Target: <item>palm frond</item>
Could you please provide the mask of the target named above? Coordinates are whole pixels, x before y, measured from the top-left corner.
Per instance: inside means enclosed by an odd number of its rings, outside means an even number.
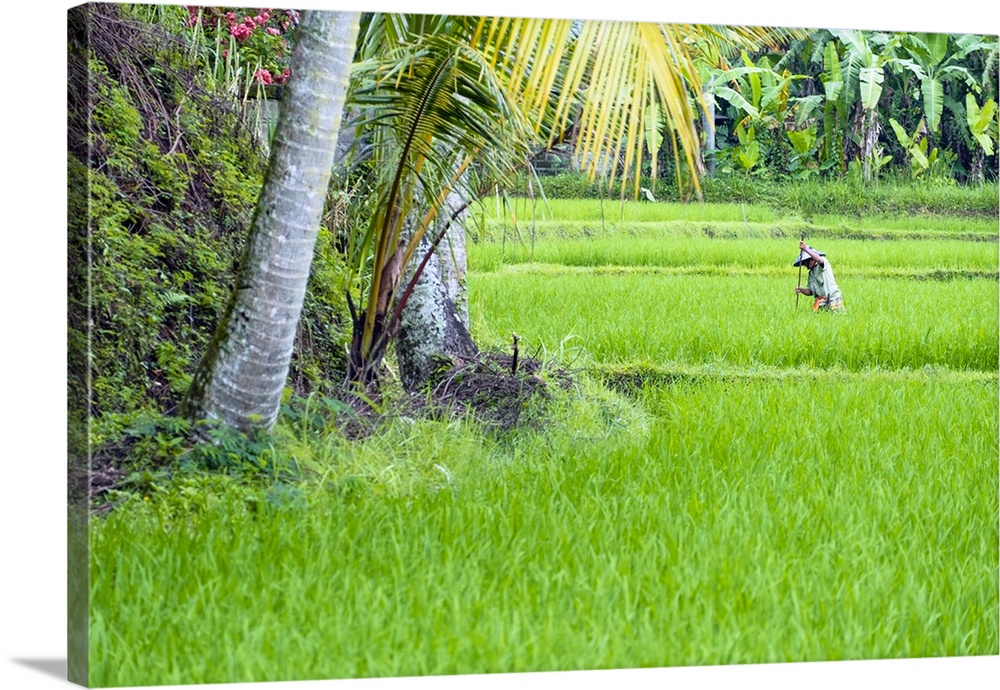
[[[623,186],[628,175],[637,180],[644,147],[642,133],[650,104],[657,103],[666,121],[671,124],[691,170],[698,170],[698,139],[688,95],[699,93],[699,77],[689,48],[681,32],[671,25],[628,22],[483,18],[474,36],[480,50],[491,56],[491,63],[503,70],[507,93],[531,119],[536,131],[551,143],[573,117],[580,124],[577,158],[592,177],[605,165],[609,168],[609,185],[621,172]]]
[[[435,224],[449,194],[464,187],[469,200],[528,160],[531,147],[558,140],[571,122],[578,130],[576,154],[593,179],[599,171],[611,186],[619,179],[623,197],[630,177],[638,197],[641,167],[646,149],[655,156],[669,133],[679,179],[686,169],[697,189],[700,161],[694,102],[702,98],[698,65],[709,49],[721,54],[727,46],[766,42],[780,33],[773,30],[601,21],[580,21],[501,17],[489,18],[369,14],[358,48],[349,107],[360,113],[358,129],[372,158],[367,163],[376,197],[368,226],[352,234],[350,261],[367,304],[363,317],[354,316],[361,359],[376,362],[392,327],[388,315],[401,280],[428,230]],[[471,178],[487,181],[476,190],[469,188]],[[651,121],[656,132],[647,136]]]
[[[364,127],[377,142],[384,178],[376,187],[381,193],[377,211],[357,256],[373,254],[373,271],[368,292],[368,315],[384,314],[398,283],[398,273],[407,263],[449,192],[457,187],[456,164],[462,172],[475,157],[477,166],[497,178],[528,156],[529,130],[519,110],[511,102],[486,57],[462,41],[444,34],[428,34],[356,65],[351,104],[369,115]],[[364,347],[369,347],[375,334],[374,322],[366,324]],[[491,151],[495,155],[481,156],[483,151]]]

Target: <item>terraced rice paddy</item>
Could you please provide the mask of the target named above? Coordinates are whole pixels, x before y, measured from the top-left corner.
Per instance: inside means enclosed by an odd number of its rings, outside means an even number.
[[[782,218],[767,209],[734,206],[606,205],[604,223],[594,202],[552,202],[553,216],[531,223],[522,207],[517,230],[487,209],[470,250],[469,292],[474,335],[482,344],[505,349],[516,331],[524,351],[579,372],[580,386],[560,400],[544,428],[499,438],[470,422],[398,422],[383,434],[358,443],[284,422],[275,442],[315,472],[302,486],[271,486],[263,495],[223,477],[180,480],[172,489],[116,509],[93,529],[91,652],[98,684],[206,682],[989,654],[998,650],[998,266],[996,221],[938,218]],[[847,304],[846,315],[812,314],[806,297],[796,307],[794,259],[800,232],[830,257]]]
[[[743,211],[755,221],[742,231],[730,219],[739,207],[676,205],[606,204],[607,214],[626,218],[604,226],[575,219],[581,205],[593,213],[596,202],[552,201],[548,210],[567,217],[544,217],[532,224],[523,218],[528,208],[513,209],[522,217],[517,229],[488,212],[482,241],[472,246],[470,265],[477,269],[470,280],[475,328],[480,337],[500,346],[514,330],[548,353],[571,348],[589,365],[649,365],[672,368],[707,364],[744,367],[821,367],[860,372],[880,369],[905,370],[931,366],[957,371],[993,373],[997,368],[997,222],[934,217],[859,221],[860,230],[848,225],[840,235],[799,219],[780,219],[764,208]],[[828,253],[848,305],[846,318],[813,318],[805,296],[796,303],[797,270],[791,267],[800,233]],[[844,218],[826,224],[854,224]],[[661,220],[648,220],[657,211]]]

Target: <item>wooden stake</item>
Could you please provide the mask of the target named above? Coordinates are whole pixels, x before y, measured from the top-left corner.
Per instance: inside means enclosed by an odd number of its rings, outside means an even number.
[[[802,265],[800,261],[799,265],[798,282],[797,288],[799,288],[801,287],[801,281]],[[799,302],[799,296],[800,294],[797,289],[796,293],[796,310]],[[800,242],[804,242],[804,233],[802,233],[800,237]],[[801,248],[800,253],[801,255]]]
[[[516,375],[518,364],[518,356],[519,352],[518,347],[519,337],[516,333],[512,333],[513,343],[512,347],[513,349],[513,354],[512,365],[511,369],[512,375]]]

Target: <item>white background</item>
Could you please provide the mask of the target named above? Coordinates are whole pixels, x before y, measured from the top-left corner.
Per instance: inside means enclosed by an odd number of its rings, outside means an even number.
[[[65,200],[65,16],[72,3],[47,1],[5,4],[0,112],[2,117],[0,248],[2,289],[0,307],[0,385],[0,462],[5,470],[0,485],[0,626],[0,688],[28,689],[62,687],[66,655],[65,632],[65,269],[66,225]],[[868,0],[735,2],[731,0],[667,3],[599,3],[592,0],[506,0],[500,3],[448,0],[314,0],[295,5],[299,8],[430,11],[461,14],[631,19],[809,27],[999,33],[998,10],[995,1],[879,3]],[[1000,677],[1000,657],[971,658],[529,674],[411,679],[389,679],[229,685],[225,688],[409,689],[418,688],[600,688],[619,684],[637,688],[670,687],[769,688],[992,687]]]

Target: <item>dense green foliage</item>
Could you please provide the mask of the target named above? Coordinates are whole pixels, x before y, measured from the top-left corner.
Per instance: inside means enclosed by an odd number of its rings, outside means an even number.
[[[89,279],[82,273],[71,274],[70,291],[90,291],[87,300],[92,306],[90,364],[92,379],[92,412],[97,415],[148,408],[169,410],[179,399],[229,297],[252,218],[266,161],[266,144],[241,103],[224,91],[209,89],[202,77],[204,66],[173,38],[142,27],[112,6],[93,10],[89,53],[80,53],[88,63],[93,107],[84,121],[70,122],[79,145],[70,149],[70,234],[76,243],[86,240],[90,263]],[[335,279],[341,262],[328,232],[322,231],[291,378],[298,392],[305,392],[342,377],[345,305]],[[86,338],[86,323],[71,323],[70,339]]]
[[[919,179],[932,187],[957,183],[989,184],[995,194],[1000,116],[997,100],[998,41],[996,36],[867,31],[811,30],[779,48],[773,46],[750,51],[698,41],[697,57],[705,115],[697,125],[703,138],[702,156],[709,174],[703,185],[706,200],[763,201],[759,195],[779,190],[775,202],[786,196],[781,190],[789,181],[838,181],[866,187],[881,180]],[[689,186],[677,182],[692,175],[688,165],[679,162],[663,123],[646,124],[647,147],[641,184],[664,200],[687,200],[695,194]],[[542,173],[563,173],[547,183],[549,196],[596,197],[603,193],[598,182],[565,175],[580,164],[571,158],[572,140],[538,154],[534,162]],[[633,185],[610,184],[614,194],[633,194]],[[824,198],[830,211],[839,199]],[[808,196],[797,199],[800,203],[816,203]],[[874,197],[890,198],[895,195],[875,192]],[[861,197],[874,201],[864,190]]]
[[[996,36],[863,31],[809,30],[787,44],[740,51],[737,47],[696,41],[695,59],[700,75],[703,118],[696,124],[703,138],[702,154],[710,182],[717,179],[725,185],[797,180],[863,180],[867,185],[883,179],[905,178],[940,183],[994,183],[997,179],[997,150],[1000,110],[997,106],[998,45]],[[646,122],[643,175],[668,181],[658,190],[676,198],[678,181],[690,176],[689,164],[679,162],[667,128],[659,122]],[[572,156],[572,139],[536,155],[536,169],[546,174],[570,171],[580,164]],[[598,195],[596,183],[562,181],[556,185],[567,196]],[[651,189],[661,186],[646,178],[642,184]],[[633,186],[626,183],[625,194],[633,195]],[[680,193],[685,197],[692,195],[690,187]],[[565,185],[576,184],[572,193]]]
[[[908,176],[978,182],[997,180],[997,37],[972,34],[958,35],[847,30],[815,30],[777,51],[760,51],[755,55],[719,56],[707,73],[707,90],[715,99],[716,154],[708,154],[722,174],[805,179],[860,174],[870,182],[891,171]]]

